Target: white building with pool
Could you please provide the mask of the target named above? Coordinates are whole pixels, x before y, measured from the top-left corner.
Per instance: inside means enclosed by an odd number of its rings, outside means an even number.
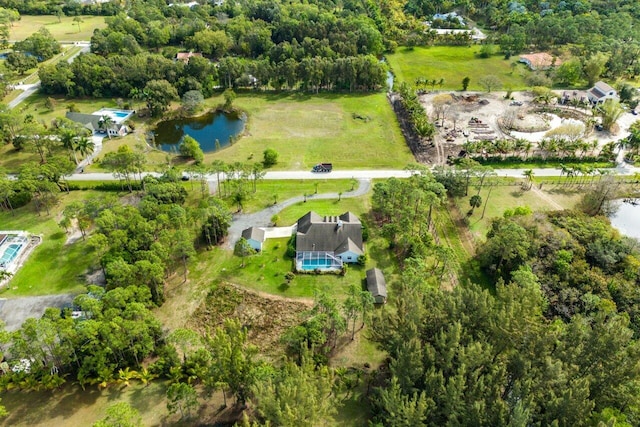
[[[135,112],[134,110],[124,110],[109,108],[103,108],[91,114],[72,112],[66,112],[66,118],[73,121],[81,124],[95,134],[106,134],[109,136],[124,136],[129,132],[129,128],[125,125],[125,121],[129,119]]]
[[[24,231],[4,231],[0,230],[0,270],[8,273],[11,275],[15,274],[22,265],[31,251],[42,239],[38,236],[33,236]],[[6,283],[9,279],[0,277],[0,285]]]

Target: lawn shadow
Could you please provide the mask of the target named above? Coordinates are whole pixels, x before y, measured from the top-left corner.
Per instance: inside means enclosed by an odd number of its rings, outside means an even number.
[[[66,233],[65,233],[61,231],[54,233],[48,237],[52,240],[58,240],[62,239],[66,237]]]
[[[523,196],[524,195],[524,191],[520,190],[516,190],[509,193],[512,197],[517,198],[519,198]]]
[[[140,413],[144,413],[153,407],[151,404],[163,399],[166,395],[163,387],[149,387],[149,383],[147,385],[136,385],[134,390],[129,394],[129,400],[134,408],[136,408]]]

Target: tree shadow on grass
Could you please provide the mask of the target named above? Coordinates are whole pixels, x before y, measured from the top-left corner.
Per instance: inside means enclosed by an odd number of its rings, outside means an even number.
[[[515,198],[519,198],[523,196],[524,194],[525,193],[521,190],[517,190],[509,193],[510,195],[511,196]]]
[[[63,239],[67,236],[66,235],[64,232],[60,231],[61,232],[57,232],[50,235],[49,238],[52,240],[58,240]]]

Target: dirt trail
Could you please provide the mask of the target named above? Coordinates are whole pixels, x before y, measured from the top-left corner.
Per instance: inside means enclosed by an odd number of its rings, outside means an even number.
[[[449,199],[448,206],[449,204],[449,212],[451,217],[459,232],[460,239],[463,246],[466,251],[471,258],[475,255],[475,244],[474,239],[468,227],[465,223],[464,218],[458,207],[452,199]]]
[[[547,194],[534,184],[533,184],[531,188],[532,191],[534,192],[541,198],[547,202],[556,210],[564,210],[564,207],[563,207],[555,201]]]

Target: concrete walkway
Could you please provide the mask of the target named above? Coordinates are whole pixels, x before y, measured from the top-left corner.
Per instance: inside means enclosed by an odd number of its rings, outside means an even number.
[[[226,247],[232,249],[237,241],[241,236],[243,230],[250,227],[258,227],[268,229],[276,236],[288,237],[291,233],[291,227],[273,227],[269,228],[272,216],[278,213],[287,207],[304,201],[304,196],[298,196],[270,206],[258,212],[247,214],[240,213],[234,215],[225,244]],[[371,180],[367,179],[358,179],[359,185],[354,191],[347,192],[342,194],[342,198],[358,197],[367,194],[371,188]],[[336,199],[340,196],[336,193],[322,193],[307,196],[307,200]]]

